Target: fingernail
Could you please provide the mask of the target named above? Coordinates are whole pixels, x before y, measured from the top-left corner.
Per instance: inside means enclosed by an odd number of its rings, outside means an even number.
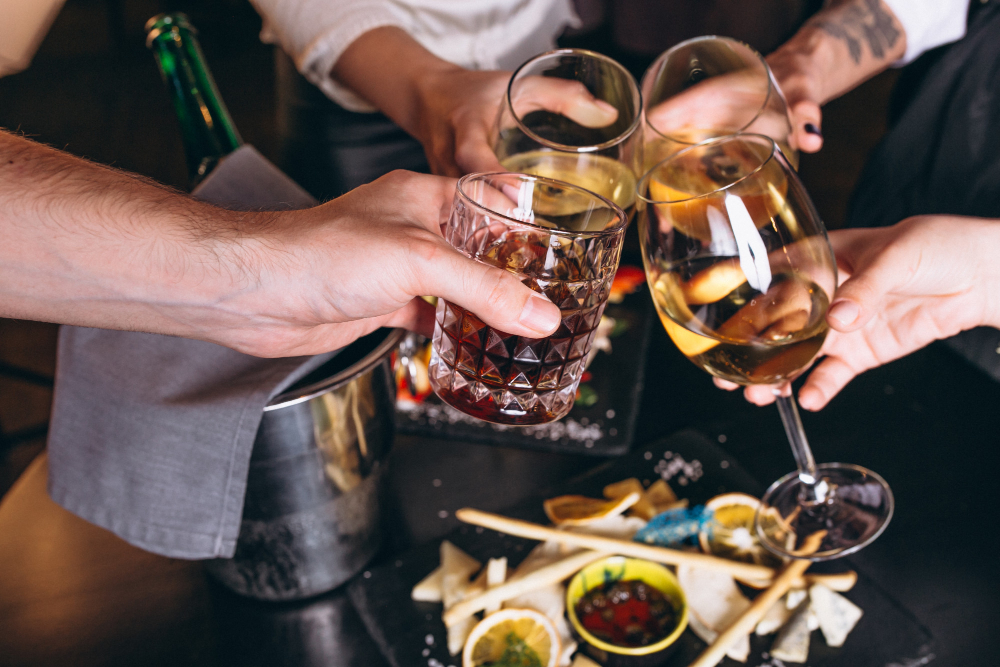
[[[842,326],[848,326],[854,323],[857,319],[860,313],[859,305],[851,301],[845,299],[836,302],[831,306],[828,312],[828,317],[834,320]]]
[[[815,124],[811,123],[806,123],[804,126],[805,132],[821,137],[823,136],[821,131]]]
[[[536,296],[532,296],[528,300],[519,318],[520,323],[544,336],[550,335],[558,325],[561,319],[561,314],[549,300]]]

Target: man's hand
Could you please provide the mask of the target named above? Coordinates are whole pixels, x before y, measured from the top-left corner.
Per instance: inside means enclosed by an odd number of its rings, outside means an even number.
[[[450,211],[455,189],[454,180],[397,171],[324,205],[309,210],[285,212],[236,212],[216,208],[135,176],[91,163],[0,131],[0,312],[0,316],[176,335],[213,342],[258,356],[286,356],[319,353],[335,349],[380,326],[404,326],[428,334],[433,326],[433,309],[419,295],[441,296],[472,311],[493,327],[534,338],[551,334],[561,318],[557,307],[519,282],[514,274],[475,262],[453,249],[441,236],[441,223]]]
[[[837,292],[826,317],[831,329],[820,358],[798,395],[803,409],[820,410],[852,379],[864,371],[889,362],[939,340],[980,325],[1000,326],[1000,303],[994,287],[1000,283],[1000,268],[994,260],[1000,248],[1000,223],[995,220],[949,216],[919,216],[887,228],[833,231],[830,236],[844,280]],[[770,386],[750,386],[744,391],[747,399],[761,406],[774,401]],[[736,385],[716,383],[728,390]]]
[[[219,305],[236,309],[232,326],[217,332],[218,342],[248,353],[263,356],[285,356],[316,353],[337,348],[381,326],[405,327],[429,335],[433,327],[433,308],[418,295],[440,296],[473,312],[490,325],[504,331],[539,338],[553,333],[561,318],[558,307],[523,285],[513,273],[473,261],[452,248],[440,235],[441,222],[449,213],[456,183],[450,179],[397,171],[312,210],[282,214],[256,234],[251,230],[243,231],[234,255],[251,287],[236,291]]]

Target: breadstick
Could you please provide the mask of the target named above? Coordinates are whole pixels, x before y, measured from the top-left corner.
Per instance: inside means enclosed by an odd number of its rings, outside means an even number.
[[[756,625],[766,613],[794,584],[811,564],[809,560],[795,560],[786,566],[775,578],[771,586],[753,600],[750,606],[731,626],[718,635],[717,639],[688,667],[714,667],[726,654],[729,648],[737,639],[752,632]]]
[[[753,631],[757,624],[774,604],[791,589],[794,583],[802,577],[812,562],[804,559],[791,561],[775,578],[771,586],[753,600],[750,606],[727,629],[720,633],[716,639],[689,667],[715,667],[735,641]],[[803,539],[803,547],[796,552],[804,555],[815,553],[820,547],[828,531],[820,530]]]
[[[460,521],[496,530],[504,533],[541,541],[550,541],[618,555],[629,556],[672,565],[688,564],[693,566],[725,570],[736,578],[759,581],[772,579],[776,571],[766,566],[727,560],[709,555],[654,546],[632,541],[559,530],[533,523],[505,517],[465,507],[454,514]]]
[[[834,591],[843,592],[851,590],[857,582],[858,576],[854,570],[834,574],[808,574],[793,583],[792,589],[806,589],[815,584],[821,584]],[[741,582],[752,588],[759,589],[764,589],[770,586],[773,580],[741,580]]]
[[[492,604],[497,604],[531,591],[565,580],[587,565],[609,555],[606,553],[588,550],[575,554],[534,571],[523,577],[506,582],[479,594],[456,603],[442,614],[445,626],[450,627],[477,612],[483,610]]]

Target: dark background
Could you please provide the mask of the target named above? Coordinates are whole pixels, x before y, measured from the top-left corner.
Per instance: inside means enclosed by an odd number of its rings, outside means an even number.
[[[819,460],[848,460],[884,472],[896,492],[899,511],[887,533],[858,557],[859,564],[880,573],[879,583],[935,633],[939,665],[997,665],[984,632],[998,621],[996,562],[998,536],[994,523],[1000,485],[995,482],[997,431],[1000,427],[997,385],[938,345],[860,377],[825,412],[803,416]],[[185,190],[187,178],[178,128],[152,56],[144,47],[143,23],[156,12],[180,10],[190,15],[221,93],[244,139],[274,160],[277,147],[274,48],[259,42],[260,20],[247,1],[161,2],[154,0],[69,0],[27,71],[0,79],[0,125],[80,156],[136,172]],[[647,442],[693,423],[717,441],[762,482],[768,482],[792,467],[776,411],[747,406],[738,395],[716,391],[706,375],[681,358],[659,327],[654,328],[649,366],[661,373],[648,376],[636,442]],[[610,13],[600,2],[587,2],[593,22],[584,33],[564,40],[610,53],[639,74],[650,60],[676,40],[705,33],[733,34],[766,51],[790,34],[818,3],[793,0],[718,0],[714,2],[621,0]],[[0,496],[42,448],[52,392],[43,385],[54,374],[56,326],[0,319],[0,429]],[[841,225],[851,191],[867,155],[884,132],[887,101],[896,73],[888,71],[826,107],[824,117],[825,148],[818,155],[802,155],[801,175],[830,229]],[[528,457],[521,485],[502,492],[471,478],[448,479],[448,470],[473,456],[494,462],[500,451],[489,447],[409,442],[397,441],[397,468],[417,469],[463,488],[454,501],[494,510],[540,489],[532,471],[563,465],[568,475],[582,465],[550,456]],[[415,542],[441,535],[455,525],[434,515],[413,519]]]
[[[27,71],[0,79],[0,126],[86,158],[142,174],[184,190],[188,183],[179,131],[152,55],[144,46],[144,22],[162,11],[185,11],[199,31],[200,41],[219,89],[244,139],[274,161],[277,147],[274,60],[274,48],[259,41],[261,20],[247,0],[206,0],[202,2],[165,2],[157,0],[68,0]],[[600,0],[580,0],[581,12],[588,21],[581,34],[565,38],[568,44],[589,46],[619,58],[638,75],[657,54],[678,40],[702,34],[729,34],[743,39],[765,52],[785,39],[819,3],[807,0],[717,0],[713,2],[626,0],[608,5]],[[0,372],[0,418],[0,466],[0,494],[5,491],[28,462],[42,449],[51,396],[44,379],[54,373],[56,326],[0,319]],[[848,198],[866,156],[885,130],[885,110],[895,72],[889,71],[827,106],[824,119],[826,146],[818,156],[802,155],[801,174],[829,228],[841,226]],[[10,364],[43,376],[37,377],[9,369]]]

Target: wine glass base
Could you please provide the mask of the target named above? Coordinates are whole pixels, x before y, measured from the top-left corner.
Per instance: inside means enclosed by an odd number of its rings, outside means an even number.
[[[758,537],[765,547],[778,555],[820,561],[840,557],[859,550],[877,538],[888,525],[894,511],[894,497],[888,485],[878,474],[863,467],[845,463],[829,463],[816,466],[818,498],[810,498],[796,471],[777,480],[764,494],[755,521]]]

